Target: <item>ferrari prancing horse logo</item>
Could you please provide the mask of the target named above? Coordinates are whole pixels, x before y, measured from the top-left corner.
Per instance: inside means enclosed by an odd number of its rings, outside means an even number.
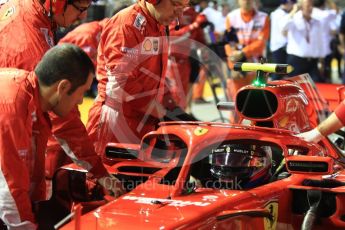
[[[197,127],[194,131],[194,133],[196,136],[200,136],[206,134],[208,131],[208,129],[204,128]]]
[[[267,230],[275,230],[277,225],[278,215],[278,202],[274,201],[272,201],[267,204],[266,203],[265,209],[267,209],[271,215],[271,218],[264,218],[264,229]]]

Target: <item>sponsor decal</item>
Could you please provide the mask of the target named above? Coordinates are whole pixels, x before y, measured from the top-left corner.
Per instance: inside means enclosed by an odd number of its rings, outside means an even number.
[[[159,51],[159,38],[157,37],[146,37],[142,43],[141,52],[142,54],[157,55],[158,55]]]
[[[204,128],[197,127],[194,131],[194,135],[199,136],[201,136],[207,133],[208,131],[208,129]]]
[[[208,201],[213,202],[217,201],[218,197],[219,196],[213,195],[207,195],[203,196],[202,200],[204,201]]]
[[[280,118],[279,125],[279,127],[286,127],[289,121],[289,117],[288,116],[284,116],[281,120]]]
[[[135,48],[123,47],[121,47],[120,50],[121,52],[126,54],[137,55],[139,54],[139,50]]]
[[[297,111],[299,104],[297,100],[295,99],[291,99],[287,102],[286,109],[286,113],[292,113]]]
[[[271,218],[264,218],[264,229],[267,230],[275,230],[277,225],[278,215],[278,202],[276,201],[270,201],[269,203],[265,205],[265,209],[266,209],[270,212],[271,216]]]
[[[150,198],[144,197],[130,196],[128,195],[123,197],[124,200],[131,200],[136,202],[134,203],[147,204],[156,204],[160,203],[160,204],[164,203],[169,205],[167,206],[182,207],[188,206],[188,205],[201,207],[210,205],[210,203],[208,202],[198,202],[190,201],[174,200],[168,199]]]
[[[18,152],[19,157],[23,159],[25,159],[27,155],[28,151],[28,149],[19,149]]]
[[[142,32],[144,27],[146,24],[146,19],[142,14],[138,13],[134,22],[133,26],[138,29],[138,30]]]
[[[5,10],[4,14],[0,16],[0,21],[6,20],[7,19],[12,16],[15,12],[15,8],[14,6],[10,6],[7,10]]]

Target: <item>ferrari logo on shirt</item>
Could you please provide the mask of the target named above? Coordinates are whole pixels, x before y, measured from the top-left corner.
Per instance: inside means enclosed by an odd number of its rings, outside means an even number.
[[[141,53],[143,54],[154,55],[158,55],[159,53],[159,38],[157,37],[146,37],[143,42],[141,48]]]
[[[1,17],[0,20],[1,21],[5,20],[11,17],[15,12],[15,8],[16,7],[13,6],[9,7],[6,11],[5,9],[4,14],[0,16]]]
[[[204,128],[197,127],[194,131],[194,134],[197,136],[201,136],[207,133],[208,131],[208,129]]]

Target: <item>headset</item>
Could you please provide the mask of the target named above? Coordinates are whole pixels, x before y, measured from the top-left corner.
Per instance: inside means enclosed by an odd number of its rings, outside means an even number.
[[[155,5],[159,4],[160,0],[144,0],[147,2],[151,4]]]

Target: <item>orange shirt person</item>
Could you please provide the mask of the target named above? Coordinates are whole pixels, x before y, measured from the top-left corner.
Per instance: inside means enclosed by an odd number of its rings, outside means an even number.
[[[261,56],[263,57],[267,41],[269,37],[269,18],[267,14],[256,9],[255,8],[255,0],[238,0],[240,8],[232,11],[227,15],[226,22],[227,38],[228,42],[225,46],[225,50],[228,57],[228,65],[231,70],[233,68],[233,63],[242,61],[251,62],[258,62]],[[231,78],[229,78],[227,84],[229,96],[234,96],[238,89],[245,85],[250,84],[253,79],[254,75],[248,74],[245,77],[243,73],[237,72],[232,70],[231,73]]]

